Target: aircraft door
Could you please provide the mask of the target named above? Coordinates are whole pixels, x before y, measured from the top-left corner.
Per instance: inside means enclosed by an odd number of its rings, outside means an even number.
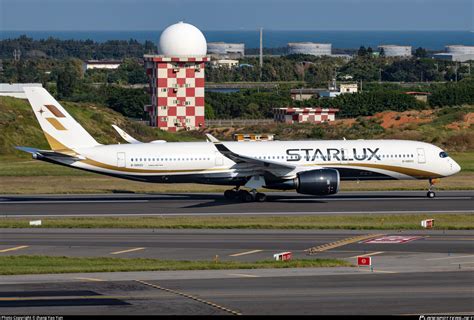
[[[120,167],[126,167],[126,157],[124,152],[118,152],[117,155],[117,166]]]
[[[418,162],[418,163],[422,164],[426,163],[425,150],[422,148],[417,148]]]
[[[224,164],[224,160],[222,154],[218,151],[216,151],[215,154],[215,165],[218,166],[223,166]]]

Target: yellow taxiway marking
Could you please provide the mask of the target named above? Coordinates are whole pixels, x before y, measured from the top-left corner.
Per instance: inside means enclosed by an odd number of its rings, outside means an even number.
[[[264,251],[262,250],[253,250],[251,251],[243,252],[230,255],[232,257],[234,257],[246,255],[256,253]]]
[[[82,280],[97,282],[101,282],[106,281],[106,280],[95,278],[78,277],[77,277],[73,279]]]
[[[30,246],[19,246],[17,247],[9,248],[1,250],[0,249],[0,253],[6,252],[19,250],[22,249],[29,247]]]
[[[253,278],[257,278],[260,276],[255,275],[243,274],[227,274],[231,276],[244,277]]]
[[[367,235],[362,235],[344,239],[329,243],[321,245],[304,250],[306,253],[307,251],[309,255],[325,251],[332,249],[350,244],[364,240],[365,240],[382,236],[385,234],[365,234]]]
[[[427,261],[439,260],[454,259],[465,258],[469,258],[474,257],[474,255],[468,255],[464,256],[452,256],[448,257],[436,258],[424,259]]]
[[[135,280],[135,281],[144,285],[152,287],[166,292],[174,294],[193,300],[213,307],[227,312],[234,315],[241,315],[241,313],[237,311],[229,309],[220,305],[214,303],[210,301],[202,299],[196,296],[179,291],[174,290],[150,283],[140,280]]]
[[[385,252],[381,251],[379,252],[375,252],[364,254],[362,254],[350,257],[348,258],[357,258],[361,256],[372,256],[384,253]]]
[[[114,255],[119,254],[131,252],[142,250],[146,249],[143,247],[139,247],[141,248],[136,248],[120,251],[109,253]]]

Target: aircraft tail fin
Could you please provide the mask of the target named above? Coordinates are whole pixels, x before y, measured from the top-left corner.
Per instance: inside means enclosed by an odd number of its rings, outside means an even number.
[[[27,97],[44,134],[52,150],[62,152],[79,148],[85,148],[100,145],[52,96],[46,89],[39,87],[25,87],[24,91]]]

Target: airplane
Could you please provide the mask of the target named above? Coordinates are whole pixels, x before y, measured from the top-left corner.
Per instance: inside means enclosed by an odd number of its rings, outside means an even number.
[[[160,140],[148,143],[138,141],[119,128],[114,127],[128,143],[122,144],[104,145],[97,142],[44,88],[27,86],[24,90],[51,150],[41,150],[29,147],[17,147],[17,149],[31,153],[34,159],[115,177],[151,183],[192,183],[234,186],[224,192],[225,198],[246,202],[253,201],[261,202],[266,200],[266,194],[257,191],[262,188],[282,190],[294,190],[301,194],[320,196],[336,194],[339,190],[341,180],[406,180],[425,179],[429,181],[428,198],[435,198],[434,185],[438,179],[456,174],[462,169],[445,151],[434,145],[422,142],[401,140],[339,140],[223,142],[208,134],[206,142],[167,142]]]

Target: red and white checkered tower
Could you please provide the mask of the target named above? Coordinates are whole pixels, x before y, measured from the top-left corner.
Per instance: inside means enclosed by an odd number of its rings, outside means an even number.
[[[150,80],[150,89],[152,104],[145,107],[145,111],[149,113],[151,125],[167,131],[177,131],[183,129],[191,130],[205,126],[204,110],[205,108],[204,97],[205,80],[204,75],[205,63],[210,58],[206,56],[207,50],[207,42],[201,31],[192,25],[182,22],[167,27],[161,34],[159,44],[159,55],[145,55],[144,57],[147,74]]]

